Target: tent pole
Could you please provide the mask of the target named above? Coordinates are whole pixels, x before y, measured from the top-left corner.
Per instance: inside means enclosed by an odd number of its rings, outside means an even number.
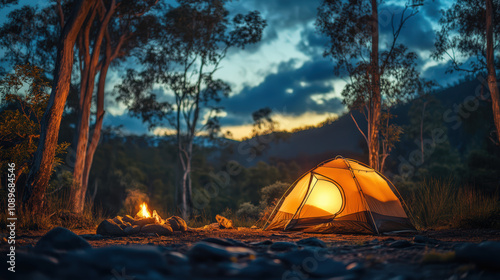
[[[352,168],[348,162],[345,158],[343,158],[350,171],[354,181],[355,181],[356,185],[365,204],[365,206],[367,210],[370,214],[373,224],[377,233],[377,235],[380,235],[380,233],[376,224],[373,216],[369,206],[366,200],[366,198],[363,191],[362,190],[356,177],[355,176],[355,175]]]

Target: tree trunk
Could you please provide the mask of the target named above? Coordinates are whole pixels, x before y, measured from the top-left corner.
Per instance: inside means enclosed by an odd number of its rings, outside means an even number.
[[[190,193],[191,185],[191,156],[187,154],[190,152],[184,153],[183,151],[179,151],[179,156],[184,158],[182,166],[182,177],[180,182],[181,208],[181,214],[183,219],[186,220],[188,219],[191,213],[191,191]]]
[[[500,95],[496,78],[495,66],[494,62],[493,37],[493,5],[492,0],[486,0],[486,33],[487,49],[486,54],[488,74],[488,84],[491,95],[493,116],[497,134],[497,140],[500,145]]]
[[[115,9],[115,1],[112,1],[111,5],[106,14],[101,20],[98,33],[93,47],[91,59],[89,63],[87,79],[82,86],[86,88],[81,105],[79,113],[78,129],[77,130],[78,136],[76,154],[76,158],[73,175],[74,184],[73,185],[72,198],[73,212],[78,213],[82,213],[84,209],[86,192],[88,187],[88,172],[93,159],[93,154],[97,146],[102,125],[103,111],[103,107],[97,112],[96,127],[94,131],[94,135],[97,139],[92,148],[92,143],[88,144],[89,138],[89,133],[90,119],[92,99],[97,71],[102,42],[106,32],[108,23]],[[88,159],[88,149],[93,149],[92,156]],[[107,72],[108,63],[104,76],[100,75],[99,82],[101,82],[101,77],[105,79]],[[87,23],[92,26],[92,20]],[[105,81],[102,82],[103,88]],[[89,36],[88,33],[83,36]],[[105,93],[101,92],[102,96]],[[88,38],[83,39],[88,40]]]
[[[23,200],[28,211],[37,212],[43,207],[44,196],[48,185],[52,170],[58,138],[60,125],[67,97],[69,92],[74,56],[74,46],[79,32],[91,8],[96,4],[97,0],[80,0],[75,3],[72,13],[64,27],[59,41],[56,64],[54,71],[54,80],[51,93],[47,107],[42,120],[39,144],[35,153],[26,184],[26,188]]]
[[[91,141],[88,147],[85,160],[85,164],[82,181],[82,189],[88,189],[88,183],[90,171],[92,164],[94,155],[100,139],[102,127],[103,119],[105,113],[104,108],[104,99],[105,83],[107,72],[109,68],[109,63],[106,62],[102,69],[100,73],[98,85],[97,100],[96,122],[92,136]],[[82,192],[80,199],[81,201],[85,201],[86,192]],[[83,209],[80,210],[83,211]]]
[[[423,134],[424,121],[425,111],[426,107],[428,103],[428,101],[424,101],[426,102],[423,102],[422,114],[421,116],[420,131],[420,135],[421,153],[421,157],[422,165],[424,162],[424,151]]]
[[[378,127],[380,118],[381,104],[380,78],[379,59],[379,39],[378,16],[377,0],[372,0],[372,40],[371,61],[372,87],[371,91],[372,95],[370,107],[370,114],[371,116],[368,124],[369,138],[369,162],[371,167],[376,170],[379,170],[379,142]]]

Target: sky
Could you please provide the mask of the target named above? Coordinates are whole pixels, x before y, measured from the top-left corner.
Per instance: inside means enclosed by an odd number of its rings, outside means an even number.
[[[314,25],[320,0],[238,0],[229,4],[228,8],[232,14],[258,10],[266,20],[267,24],[262,40],[258,43],[241,50],[231,50],[215,76],[229,83],[232,88],[231,96],[222,100],[221,105],[225,108],[221,119],[222,131],[231,131],[233,139],[240,139],[251,134],[252,119],[251,113],[261,108],[268,107],[273,110],[273,117],[279,124],[280,129],[289,130],[306,125],[314,125],[330,117],[334,117],[346,111],[342,101],[341,93],[346,81],[333,73],[333,61],[322,54],[329,40],[318,33]],[[429,57],[434,48],[434,30],[439,29],[440,10],[449,6],[447,1],[425,1],[424,6],[420,7],[418,14],[409,20],[401,33],[400,42],[418,54],[418,68],[423,78],[436,80],[442,87],[457,80],[457,75],[445,74],[447,61],[435,61]],[[139,120],[129,116],[124,105],[117,103],[107,94],[104,125],[122,125],[125,132],[140,134],[160,134],[168,131],[168,127],[161,127],[153,131],[148,131],[147,126]],[[392,14],[400,15],[406,1],[385,1],[379,8],[379,20],[381,35],[381,48],[386,43],[391,31],[390,20]],[[120,71],[114,70],[109,73],[107,79],[107,90],[111,91],[115,85],[121,81]],[[24,0],[23,2],[37,3],[42,6],[45,1],[39,0],[35,1]],[[7,11],[0,11],[0,17],[4,16]]]

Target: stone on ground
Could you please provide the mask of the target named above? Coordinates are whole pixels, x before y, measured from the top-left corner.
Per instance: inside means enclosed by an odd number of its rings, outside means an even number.
[[[91,245],[84,239],[71,231],[65,228],[60,227],[56,227],[48,232],[37,242],[35,246],[35,250],[42,251],[48,251],[57,250],[64,251],[81,250],[90,249]]]
[[[171,227],[169,225],[165,224],[148,224],[141,228],[140,232],[143,233],[155,233],[159,235],[167,235],[172,233],[173,231]]]
[[[172,216],[166,220],[166,223],[169,224],[173,231],[186,231],[188,227],[187,228],[187,223],[181,218],[177,216]]]
[[[121,226],[111,219],[107,219],[107,220],[102,221],[99,225],[96,231],[97,234],[99,234],[107,236],[121,236],[126,235]]]
[[[220,228],[225,229],[231,229],[233,228],[233,224],[232,220],[230,220],[220,215],[216,215],[216,219],[220,227]]]

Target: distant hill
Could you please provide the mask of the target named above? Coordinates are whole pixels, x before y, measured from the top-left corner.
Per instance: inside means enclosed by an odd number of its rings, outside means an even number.
[[[250,154],[248,148],[255,139],[251,139],[235,144],[236,148],[233,155],[233,159],[246,166],[251,166],[260,161],[268,162],[275,160],[295,161],[306,168],[310,168],[322,161],[340,155],[367,162],[366,145],[365,141],[348,113],[340,117],[332,123],[318,128],[313,128],[289,134],[288,139],[277,141],[272,141],[267,148],[261,155],[254,157]],[[461,125],[457,128],[457,117],[461,120],[466,119],[454,111],[458,105],[468,101],[474,106],[474,100],[479,100],[480,106],[471,112],[466,112],[467,118],[473,118],[483,111],[489,108],[490,104],[480,99],[474,99],[477,93],[481,93],[481,82],[477,79],[464,81],[456,85],[436,91],[433,96],[440,101],[443,111],[443,122],[448,129],[448,135],[451,145],[461,153],[466,153],[473,141],[481,141],[485,139],[474,139],[476,135],[483,138],[484,132],[470,134],[466,125]],[[402,126],[407,126],[410,122],[408,113],[414,101],[394,107],[390,112],[398,116],[394,122]],[[404,140],[397,145],[396,149],[391,155],[393,160],[400,156],[406,157],[408,152],[419,147],[412,141]],[[352,112],[362,129],[366,131],[366,121],[360,112]],[[493,126],[493,119],[487,117],[481,120],[486,128]],[[271,139],[276,138],[272,135],[268,135]],[[489,92],[485,86],[484,93]]]

